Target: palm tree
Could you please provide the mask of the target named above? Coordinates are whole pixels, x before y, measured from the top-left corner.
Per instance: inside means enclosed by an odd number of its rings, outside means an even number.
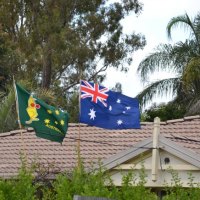
[[[160,44],[155,50],[155,51],[145,58],[139,65],[137,70],[141,78],[144,83],[148,80],[148,76],[155,72],[160,70],[164,70],[176,74],[175,78],[163,79],[152,83],[145,88],[138,96],[141,102],[141,105],[145,105],[147,102],[152,101],[153,97],[157,95],[165,95],[170,91],[174,96],[174,103],[184,104],[187,109],[187,115],[196,114],[197,109],[195,108],[198,104],[200,109],[200,13],[198,13],[192,21],[186,12],[186,14],[172,18],[169,22],[166,29],[167,30],[168,38],[171,39],[171,35],[172,29],[179,27],[183,28],[189,32],[191,36],[183,42],[182,41],[178,42],[173,45],[169,44]]]

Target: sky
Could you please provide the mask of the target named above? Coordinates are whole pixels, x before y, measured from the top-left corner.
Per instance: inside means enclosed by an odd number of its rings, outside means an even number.
[[[106,79],[103,83],[103,85],[109,88],[113,88],[118,81],[122,84],[122,93],[127,96],[134,97],[144,89],[146,85],[141,83],[140,78],[136,72],[137,68],[139,64],[148,54],[152,52],[155,47],[162,43],[174,43],[178,41],[183,41],[190,36],[186,33],[183,33],[183,29],[177,29],[172,31],[172,41],[168,40],[166,32],[166,27],[171,18],[187,13],[192,19],[200,10],[200,0],[140,0],[141,3],[143,3],[143,10],[141,14],[137,16],[133,13],[124,20],[122,21],[123,29],[125,33],[131,33],[133,30],[136,33],[140,33],[144,35],[146,39],[147,43],[143,50],[140,50],[133,53],[133,61],[127,74],[112,69],[108,70]],[[150,78],[150,82],[160,79],[175,76],[166,72],[154,73]],[[172,99],[172,96],[165,96],[161,98],[159,97],[154,99],[152,103],[154,102],[158,103],[163,102],[167,102]]]

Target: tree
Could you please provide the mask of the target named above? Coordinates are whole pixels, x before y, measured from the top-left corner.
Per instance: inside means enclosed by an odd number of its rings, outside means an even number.
[[[52,87],[61,94],[65,94],[79,82],[80,78],[91,80],[103,80],[105,76],[105,72],[108,67],[113,67],[125,71],[129,70],[126,64],[130,64],[132,60],[132,53],[136,50],[142,48],[145,44],[145,40],[143,36],[135,33],[128,35],[123,34],[123,29],[120,22],[131,12],[139,14],[143,6],[136,0],[123,0],[111,4],[108,0],[94,0],[90,1],[82,0],[78,0],[74,1],[70,0],[36,0],[32,1],[24,0],[2,0],[0,4],[0,10],[1,34],[10,50],[10,54],[5,59],[7,62],[7,67],[13,76],[14,73],[17,79],[27,79],[45,88]]]
[[[153,122],[155,117],[158,117],[162,120],[160,121],[165,121],[173,119],[178,119],[184,117],[186,110],[185,112],[185,107],[183,105],[175,104],[174,102],[170,102],[166,104],[164,103],[162,103],[158,105],[154,103],[150,108],[145,110],[143,114],[142,112],[142,121],[146,121]]]
[[[161,44],[157,47],[155,51],[148,56],[140,63],[137,71],[140,75],[143,82],[147,81],[149,75],[156,71],[163,70],[167,70],[178,75],[174,78],[164,79],[152,83],[143,90],[138,96],[141,100],[141,104],[143,105],[157,95],[165,95],[171,91],[174,96],[174,103],[185,104],[187,112],[186,115],[190,114],[194,114],[194,106],[199,102],[200,92],[200,42],[200,14],[197,14],[193,21],[186,13],[186,14],[172,18],[167,25],[167,29],[168,37],[171,38],[171,32],[173,28],[181,27],[190,32],[190,37],[183,42],[178,42],[173,45],[169,44]]]
[[[3,60],[4,58],[7,54],[7,49],[5,43],[5,42],[1,36],[0,37],[0,92],[6,92],[6,84],[9,83],[9,71],[6,69],[5,64],[4,62],[3,64]]]

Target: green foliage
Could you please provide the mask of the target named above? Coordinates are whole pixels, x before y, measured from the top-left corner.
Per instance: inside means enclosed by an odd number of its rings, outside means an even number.
[[[32,174],[29,171],[21,170],[17,178],[17,180],[18,181],[14,182],[15,191],[14,189],[14,195],[16,199],[25,200],[32,200],[36,199],[36,193],[37,185],[33,185],[33,178]]]
[[[166,185],[166,189],[167,195],[162,199],[165,200],[190,200],[190,199],[194,200],[198,200],[199,198],[200,193],[200,189],[198,186],[198,184],[195,184],[193,181],[194,178],[191,173],[189,174],[188,175],[188,186],[189,184],[190,188],[183,188],[182,185],[181,179],[178,175],[178,173],[171,169],[169,169],[169,173],[170,173],[172,177],[171,181],[171,185]]]
[[[47,187],[43,187],[41,191],[42,193],[42,197],[41,197],[37,199],[48,200],[55,200],[56,199],[55,194],[55,193],[51,188]],[[66,200],[67,195],[65,198]]]
[[[74,195],[92,196],[96,196],[112,198],[116,197],[116,191],[117,191],[111,181],[107,175],[103,174],[104,173],[100,170],[94,173],[86,173],[84,169],[81,167],[79,168],[75,168],[70,177],[71,178],[69,178],[63,174],[58,175],[58,176],[54,184],[54,188],[56,193],[56,199],[59,200],[72,200]],[[106,181],[107,185],[104,185]]]
[[[153,122],[155,117],[158,117],[163,121],[174,119],[178,119],[184,117],[185,113],[186,113],[185,106],[183,105],[177,104],[170,102],[166,104],[164,103],[162,103],[158,105],[154,104],[148,109],[143,112],[142,115],[142,121],[146,121]]]
[[[139,172],[138,178],[134,172],[134,170],[129,172],[128,173],[123,175],[122,181],[122,185],[120,195],[120,200],[134,199],[135,200],[156,200],[157,198],[157,196],[153,193],[150,192],[150,189],[146,188],[145,187],[146,180],[147,176],[146,176],[144,167],[142,164],[142,168]]]
[[[0,183],[0,199],[3,200],[9,200],[13,199],[14,200],[14,185],[12,181],[1,180]]]
[[[80,108],[79,97],[79,93],[75,91],[71,94],[70,92],[68,95],[66,99],[65,109],[69,112],[70,120],[70,122],[74,123],[79,122],[79,112]]]
[[[23,166],[19,172],[19,175],[11,180],[4,180],[0,181],[0,198],[1,200],[5,199],[6,200],[35,200],[36,198],[37,185],[33,185],[33,177],[30,171],[26,170]]]
[[[9,84],[10,80],[9,75],[9,71],[6,69],[5,64],[3,61],[4,57],[7,55],[7,48],[5,42],[1,36],[0,34],[0,92],[6,92],[6,85]]]
[[[14,89],[10,89],[7,96],[4,96],[2,93],[2,97],[0,101],[1,102],[0,111],[0,132],[3,132],[10,131],[17,128],[18,126],[17,119],[17,115],[15,105],[15,96]]]
[[[56,199],[59,200],[65,199],[66,200],[72,200],[73,198],[73,191],[72,193],[73,189],[72,187],[71,189],[71,184],[69,179],[63,175],[58,175],[56,180],[54,184],[54,188],[56,193]]]

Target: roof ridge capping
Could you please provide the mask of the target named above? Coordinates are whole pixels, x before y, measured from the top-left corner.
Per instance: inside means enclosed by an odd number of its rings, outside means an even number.
[[[80,127],[78,126],[82,127],[86,127],[90,125],[88,125],[83,123],[78,123],[80,122],[74,123],[70,122],[69,124],[68,122],[68,127]]]
[[[18,130],[13,130],[8,132],[0,133],[0,137],[5,137],[6,136],[18,134],[27,132],[27,129],[16,129]]]
[[[200,119],[200,115],[195,115],[193,116],[187,116],[182,118],[169,120],[164,121],[160,121],[160,124],[164,124],[162,125],[166,124],[180,122],[187,121],[195,119]],[[151,125],[155,123],[153,122],[142,122],[141,120],[140,124],[143,125]]]
[[[143,125],[150,125],[154,123],[155,122],[145,122],[141,121],[140,124]]]
[[[192,116],[188,116],[178,119],[167,120],[166,123],[168,124],[169,123],[173,123],[187,121],[195,119],[200,119],[200,115],[196,115]]]

